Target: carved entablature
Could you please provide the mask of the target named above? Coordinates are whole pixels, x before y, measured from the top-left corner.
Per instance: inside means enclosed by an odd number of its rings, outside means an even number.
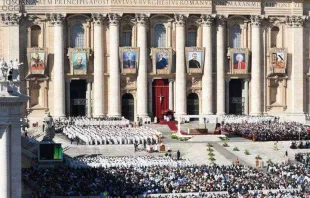
[[[48,14],[46,15],[47,19],[48,20],[50,21],[52,25],[63,25],[63,24],[65,21],[66,14],[54,13],[52,14]]]
[[[271,27],[278,26],[278,27],[284,24],[285,24],[286,21],[285,18],[275,17],[270,17],[268,18],[269,20],[269,26]]]

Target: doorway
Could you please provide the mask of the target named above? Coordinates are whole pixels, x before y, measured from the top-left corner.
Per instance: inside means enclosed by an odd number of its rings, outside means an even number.
[[[134,99],[133,95],[129,93],[125,93],[122,97],[122,116],[131,121],[134,121]]]
[[[242,79],[231,79],[229,83],[229,114],[233,114],[238,115],[244,114],[244,97],[242,97],[243,81]]]
[[[87,111],[86,112],[87,104],[86,97],[87,85],[86,80],[72,80],[70,84],[70,101],[71,115],[69,116],[85,116]]]
[[[157,118],[162,119],[163,117],[163,111],[165,111],[169,109],[169,83],[168,79],[155,79],[153,82],[153,113]]]
[[[199,115],[199,98],[197,94],[195,93],[190,93],[187,97],[187,114],[190,115]],[[191,121],[198,120],[200,119],[197,118],[191,118]]]

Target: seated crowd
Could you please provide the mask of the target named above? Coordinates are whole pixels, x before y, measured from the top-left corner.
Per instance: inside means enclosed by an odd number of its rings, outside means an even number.
[[[224,115],[219,117],[218,122],[231,123],[254,123],[267,122],[271,121],[273,122],[277,122],[281,119],[279,117],[265,116],[259,116],[241,115]]]
[[[75,160],[69,159],[67,160],[67,164],[69,164],[69,166],[78,168],[79,167],[85,167],[83,168],[90,167],[99,168],[104,167],[102,168],[121,167],[133,167],[131,166],[140,167],[161,166],[170,166],[172,167],[187,166],[191,164],[188,160],[174,160],[170,157],[149,156],[129,157],[130,156],[122,157],[107,157],[100,155],[96,156],[92,156],[82,157],[74,159]]]
[[[88,145],[107,144],[133,144],[135,143],[142,144],[146,143],[151,144],[159,144],[159,139],[162,135],[160,131],[145,126],[139,127],[112,126],[67,126],[63,128],[63,132],[68,138],[72,140],[77,139],[78,142]]]
[[[301,141],[299,142],[293,141],[292,143],[291,141],[291,145],[290,148],[293,149],[309,149],[310,147],[310,143],[309,141],[303,142],[305,141]]]
[[[146,165],[142,165],[137,166],[131,162],[127,165],[103,168],[105,167],[92,168],[94,167],[77,168],[65,165],[53,168],[49,167],[28,168],[22,170],[24,181],[31,181],[38,188],[34,190],[34,197],[46,197],[51,195],[66,196],[77,196],[82,195],[87,196],[98,195],[103,192],[107,194],[111,197],[125,197],[125,195],[131,195],[135,196],[140,195],[167,193],[198,193],[225,191],[230,194],[242,194],[247,195],[251,190],[255,191],[275,189],[287,190],[299,189],[304,195],[310,192],[309,172],[309,168],[302,165],[278,164],[269,165],[267,172],[241,165],[220,166],[216,165],[209,166],[205,165],[200,166],[188,164],[184,164],[181,166],[173,166],[152,161],[147,161],[148,159],[144,158]],[[100,158],[96,158],[90,159],[84,159],[86,163],[96,161],[100,162]],[[130,158],[122,158],[125,164],[127,163]],[[161,160],[167,160],[166,158]]]
[[[90,126],[88,125],[95,126],[128,126],[130,123],[130,121],[122,117],[107,117],[95,118],[91,118],[84,116],[80,116],[76,117],[72,117],[60,118],[56,120],[54,120],[54,123],[56,131],[61,131],[62,128],[68,126],[73,126],[71,125],[78,126]]]
[[[300,138],[304,140],[310,140],[310,133],[306,129],[301,123],[293,122],[281,122],[263,121],[265,122],[249,123],[246,122],[242,123],[225,123],[223,126],[223,131],[229,133],[233,133],[254,141],[272,141],[293,140],[298,140],[300,134]]]
[[[310,153],[299,153],[295,154],[295,160],[303,164],[308,166],[309,168],[310,160]]]

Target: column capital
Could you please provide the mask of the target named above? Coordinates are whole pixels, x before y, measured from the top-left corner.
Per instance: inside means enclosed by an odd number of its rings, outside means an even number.
[[[174,16],[175,22],[177,26],[184,26],[185,24],[185,20],[186,22],[187,15],[183,14],[174,14]]]
[[[200,18],[201,20],[201,24],[202,22],[203,26],[208,26],[209,28],[212,24],[215,17],[214,15],[208,14],[202,14]]]
[[[227,17],[223,15],[218,15],[217,17],[218,23],[221,27],[222,26],[226,25],[227,19]]]
[[[251,19],[250,17],[251,21],[251,23],[252,27],[256,27],[257,28],[261,26],[262,18],[260,15],[251,15]]]
[[[97,13],[92,13],[91,18],[92,16],[93,23],[96,25],[102,25],[105,18],[106,18],[107,14]]]
[[[243,79],[244,82],[249,82],[251,80],[249,79]]]
[[[48,14],[46,15],[48,20],[50,21],[52,25],[63,25],[63,24],[65,20],[66,14],[64,13],[51,13],[53,14]]]
[[[19,23],[23,16],[21,13],[4,13],[6,14],[1,14],[1,20],[3,24],[11,26],[18,25],[19,25]]]
[[[305,20],[309,19],[308,18],[307,16],[298,16],[292,15],[294,16],[286,16],[285,20],[287,25],[293,28],[299,27],[303,27]]]
[[[118,25],[121,18],[122,14],[113,13],[109,13],[108,16],[109,20],[109,24],[112,25]]]
[[[150,15],[150,14],[137,13],[136,15],[135,13],[135,19],[138,25],[146,25],[148,21],[148,19]]]
[[[226,78],[225,81],[227,83],[229,83],[231,79],[230,78]]]
[[[175,80],[176,79],[168,79],[169,83],[173,83]]]

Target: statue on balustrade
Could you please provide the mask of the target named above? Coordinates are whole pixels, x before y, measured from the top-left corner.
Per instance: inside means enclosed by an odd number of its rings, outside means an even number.
[[[54,138],[55,134],[55,128],[53,119],[51,115],[49,114],[51,113],[47,113],[47,115],[44,119],[43,124],[43,130],[45,134],[44,139],[45,140],[52,140]]]

